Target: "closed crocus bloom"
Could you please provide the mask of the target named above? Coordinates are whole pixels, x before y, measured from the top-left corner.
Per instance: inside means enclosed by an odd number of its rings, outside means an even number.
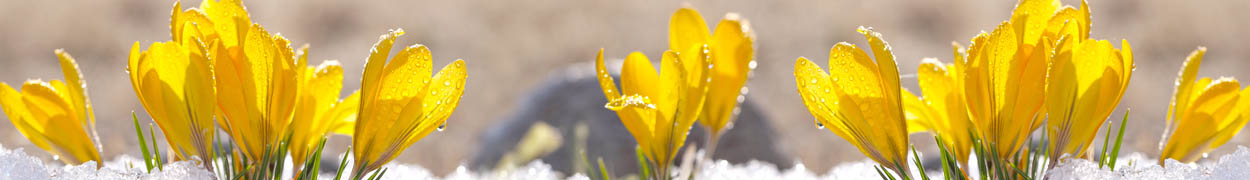
[[[959,68],[962,64],[962,60],[957,59],[955,64],[945,64],[935,59],[923,59],[918,69],[918,78],[923,98],[919,98],[907,91],[903,91],[903,97],[908,119],[908,126],[909,132],[924,131],[930,131],[937,135],[961,164],[966,164],[969,157],[972,142],[971,129],[973,124],[969,121],[962,86],[962,73]],[[959,56],[959,47],[956,46],[956,55]]]
[[[216,33],[215,24],[204,10],[199,8],[181,9],[181,1],[176,1],[172,10],[171,11],[170,21],[171,37],[173,41],[180,42],[188,36],[197,36],[204,41],[209,42],[218,40],[220,36]],[[185,28],[195,28],[199,33],[197,34],[184,34]],[[207,4],[211,2],[215,4],[214,0],[208,0],[201,2]],[[224,23],[233,23],[233,19],[228,22],[223,22],[226,20],[218,20]],[[215,12],[221,12],[218,8]]]
[[[1015,153],[1025,142],[1031,131],[1041,125],[1043,114],[1039,112],[1043,105],[1045,82],[1051,49],[1048,43],[1041,43],[1035,48],[1023,49],[1013,24],[1004,21],[994,31],[976,36],[967,52],[965,67],[960,67],[964,72],[963,89],[968,107],[969,117],[976,128],[976,136],[986,141],[987,146],[995,146],[1001,157],[1008,157]]]
[[[1081,39],[1075,23],[1068,23],[1056,48],[1053,56],[1046,87],[1047,127],[1051,149],[1050,153],[1051,162],[1056,162],[1064,153],[1069,153],[1076,157],[1081,157],[1086,149],[1090,148],[1098,130],[1115,109],[1127,87],[1133,68],[1133,59],[1128,41],[1122,41],[1123,52],[1115,47],[1107,40]]]
[[[705,106],[697,122],[707,127],[712,137],[717,137],[731,122],[738,104],[742,99],[743,90],[753,63],[754,53],[753,45],[754,33],[745,19],[740,18],[738,14],[732,13],[727,14],[716,26],[714,32],[710,34],[703,18],[696,10],[689,8],[681,8],[671,17],[669,29],[670,49],[676,51],[682,59],[692,60],[697,58],[703,45],[707,45],[710,52],[712,68],[709,75],[710,79]],[[697,67],[692,62],[686,65],[687,72],[697,72],[705,67]]]
[[[135,93],[148,113],[161,129],[167,142],[172,148],[177,159],[190,159],[194,156],[205,158],[212,157],[211,140],[215,131],[213,124],[213,113],[217,103],[214,92],[214,83],[208,55],[204,45],[197,39],[178,42],[160,42],[152,44],[146,51],[141,51],[138,41],[133,45],[129,58],[128,70]],[[196,33],[195,29],[187,29],[185,33]],[[207,162],[202,165],[209,167]]]
[[[201,29],[210,27],[214,32],[211,36],[206,33],[205,37],[214,37],[220,41],[220,46],[229,47],[241,47],[245,45],[248,37],[247,34],[251,29],[252,24],[250,17],[245,8],[240,0],[202,0],[200,6],[200,13],[185,13],[177,15],[173,20],[178,21],[190,21],[199,23],[203,18],[197,16],[201,14],[211,21],[210,25],[196,24]]]
[[[621,69],[621,89],[617,88],[614,80],[608,73],[603,61],[603,50],[601,49],[596,59],[596,67],[600,84],[609,103],[604,106],[616,112],[622,123],[635,138],[644,156],[652,162],[660,179],[665,179],[670,166],[678,151],[684,144],[688,132],[698,117],[704,102],[708,74],[705,68],[697,72],[685,71],[686,64],[694,64],[699,67],[704,67],[709,62],[707,51],[701,51],[701,56],[695,56],[696,60],[684,60],[674,51],[667,51],[662,55],[660,70],[657,74],[650,60],[643,54],[639,52],[632,53],[627,56]]]
[[[897,66],[890,47],[881,37],[880,33],[861,27],[858,31],[867,38],[873,53],[872,57],[857,46],[843,42],[836,44],[830,52],[829,69],[832,74],[828,74],[817,65],[809,60],[801,57],[796,61],[795,74],[798,90],[811,114],[816,117],[818,127],[828,127],[833,132],[857,147],[860,151],[883,166],[901,174],[909,172],[906,159],[908,135]]]
[[[1206,77],[1198,79],[1196,75],[1207,49],[1200,47],[1191,53],[1178,74],[1174,96],[1169,107],[1168,124],[1163,141],[1164,145],[1159,164],[1163,166],[1165,159],[1174,159],[1184,162],[1194,162],[1205,154],[1226,143],[1242,129],[1250,118],[1250,88],[1242,89],[1238,81],[1232,78],[1224,78],[1214,79]]]
[[[297,74],[302,71],[305,63],[305,57],[296,58],[287,40],[279,35],[271,35],[260,25],[252,24],[245,34],[246,38],[239,47],[224,46],[217,49],[213,55],[213,70],[216,83],[218,107],[221,113],[219,118],[224,118],[225,126],[235,143],[239,145],[247,157],[256,160],[260,159],[271,146],[275,147],[285,134],[284,130],[291,120],[298,88]],[[305,47],[300,52],[308,52]]]
[[[425,46],[417,45],[406,47],[387,62],[387,57],[396,38],[404,33],[401,28],[380,37],[368,57],[361,82],[360,106],[353,137],[353,154],[356,164],[353,170],[356,178],[376,169],[398,156],[403,150],[437,129],[441,131],[463,94],[466,76],[466,68],[463,60],[457,60],[445,66],[431,79],[432,61],[430,52]]]
[[[58,157],[63,162],[76,165],[89,161],[100,162],[100,156],[95,141],[95,120],[91,105],[85,90],[86,86],[75,59],[67,53],[59,49],[55,51],[59,59],[65,81],[55,80],[48,82],[37,80],[29,80],[22,85],[20,92],[6,84],[0,83],[0,106],[7,117],[18,130],[36,146]]]
[[[291,135],[290,144],[288,148],[295,165],[303,165],[306,159],[317,147],[321,139],[333,131],[350,125],[349,119],[354,121],[359,101],[359,92],[355,92],[346,99],[340,102],[339,97],[342,87],[343,73],[341,65],[336,61],[326,61],[316,67],[305,67],[300,79],[300,88],[294,114],[289,128]]]

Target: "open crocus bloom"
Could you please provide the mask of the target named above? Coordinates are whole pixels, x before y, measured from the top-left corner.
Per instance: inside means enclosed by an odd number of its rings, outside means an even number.
[[[342,68],[337,61],[324,61],[321,65],[314,67],[305,67],[301,75],[299,94],[292,121],[289,128],[291,135],[290,144],[288,148],[294,165],[303,165],[305,161],[317,147],[321,139],[332,132],[341,134],[350,135],[357,112],[359,101],[359,90],[340,101],[338,97],[342,88],[343,73]]]
[[[95,120],[91,105],[85,90],[86,86],[75,59],[67,53],[59,49],[55,51],[59,59],[65,81],[55,80],[48,82],[37,80],[29,80],[22,85],[20,93],[13,88],[6,84],[0,84],[0,105],[9,119],[24,136],[38,147],[58,157],[63,162],[76,165],[89,161],[100,162],[100,156],[95,140]]]
[[[1197,72],[1207,49],[1200,47],[1189,55],[1178,75],[1173,99],[1169,107],[1168,127],[1165,131],[1164,144],[1162,153],[1158,163],[1163,166],[1165,159],[1174,159],[1184,162],[1192,162],[1198,160],[1203,154],[1211,151],[1227,142],[1240,131],[1250,118],[1250,88],[1241,89],[1239,82],[1232,78],[1224,78],[1214,79],[1207,77],[1197,78]]]
[[[750,28],[749,23],[734,13],[729,13],[717,24],[713,33],[709,35],[709,30],[703,18],[696,10],[689,8],[681,8],[671,16],[669,31],[669,39],[670,49],[677,52],[682,59],[695,60],[701,53],[702,47],[706,45],[712,60],[707,92],[706,102],[697,122],[709,128],[709,134],[713,136],[719,135],[732,121],[732,117],[744,91],[742,90],[746,82],[754,60],[754,33]],[[685,68],[690,72],[697,72],[704,68],[693,63],[687,63]]]
[[[146,110],[160,128],[175,153],[176,160],[184,160],[196,156],[203,158],[213,157],[211,149],[211,139],[215,131],[213,124],[213,115],[216,102],[212,72],[208,55],[209,49],[200,41],[199,36],[185,36],[185,40],[153,43],[146,51],[141,51],[138,41],[133,45],[129,57],[128,71],[136,94]],[[200,34],[195,28],[187,28],[184,33]],[[204,167],[209,167],[207,162]]]
[[[1052,150],[1050,156],[1053,163],[1066,152],[1080,158],[1086,149],[1090,148],[1098,130],[1115,109],[1126,89],[1133,69],[1133,59],[1128,41],[1122,41],[1123,51],[1117,49],[1107,40],[1082,39],[1074,23],[1068,23],[1060,34],[1064,34],[1056,46],[1046,86],[1046,101],[1048,118],[1047,129]]]
[[[617,112],[620,120],[637,141],[644,155],[656,165],[657,171],[668,172],[668,167],[679,150],[684,144],[688,132],[693,125],[702,108],[707,88],[707,69],[699,69],[699,71],[687,71],[686,66],[705,67],[709,60],[706,45],[695,60],[683,60],[676,51],[666,51],[661,58],[661,71],[657,74],[650,60],[640,52],[634,52],[627,56],[621,71],[621,89],[617,88],[614,80],[608,73],[603,61],[603,50],[601,49],[596,59],[596,66],[601,87],[609,103],[604,106]]]
[[[907,91],[903,91],[903,99],[906,109],[909,133],[929,131],[939,136],[946,146],[961,164],[966,164],[972,147],[972,125],[968,118],[966,102],[962,89],[962,68],[964,62],[961,58],[960,47],[954,46],[956,58],[955,64],[945,64],[935,59],[924,59],[918,69],[918,78],[923,98],[918,97]]]
[[[891,49],[879,34],[861,26],[858,31],[867,38],[873,53],[872,59],[866,52],[854,45],[843,42],[836,44],[830,52],[829,68],[832,73],[828,74],[817,65],[806,58],[801,57],[796,61],[795,74],[798,90],[810,112],[817,120],[818,128],[828,125],[830,130],[854,145],[863,153],[880,164],[900,174],[909,172],[906,159],[908,138],[897,66]]]
[[[374,46],[367,60],[361,83],[359,110],[353,135],[353,154],[356,164],[353,171],[358,179],[367,172],[375,170],[398,156],[403,150],[437,129],[442,130],[446,121],[457,106],[463,92],[467,74],[464,60],[457,60],[447,65],[431,78],[432,58],[429,49],[422,45],[414,45],[405,48],[387,62],[388,55],[396,38],[405,32],[400,28],[380,37]]]

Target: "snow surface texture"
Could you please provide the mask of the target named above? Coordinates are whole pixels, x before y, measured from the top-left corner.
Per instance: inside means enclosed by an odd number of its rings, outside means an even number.
[[[1054,179],[1245,179],[1250,176],[1250,149],[1239,146],[1237,151],[1212,161],[1197,163],[1183,163],[1173,160],[1168,160],[1166,169],[1155,164],[1156,160],[1137,153],[1120,158],[1115,171],[1100,167],[1094,162],[1082,159],[1071,159],[1058,165],[1048,173],[1049,178]],[[55,163],[46,164],[38,158],[25,154],[22,149],[10,150],[0,145],[0,180],[90,179],[97,180],[130,179],[214,179],[213,173],[199,168],[194,162],[186,161],[166,164],[163,171],[155,170],[151,173],[144,173],[142,161],[125,155],[106,163],[104,168],[97,170],[95,161],[75,166],[63,166]],[[704,164],[695,179],[795,179],[799,180],[820,179],[879,179],[873,168],[877,164],[869,159],[841,164],[819,175],[798,162],[792,169],[778,170],[775,165],[754,161],[742,164],[732,164],[723,160]],[[461,180],[484,179],[555,179],[588,180],[587,176],[580,174],[565,177],[545,163],[536,161],[512,170],[492,172],[472,172],[461,166],[450,174],[440,177],[417,165],[393,163],[383,166],[388,169],[383,179],[442,179]],[[941,178],[940,172],[927,172],[932,178]],[[322,174],[321,177],[329,180],[334,174]],[[918,171],[911,174],[918,175]]]
[[[97,170],[97,165],[94,161],[75,166],[46,165],[37,158],[26,154],[20,149],[10,150],[0,145],[0,180],[75,180],[82,179],[105,180],[154,179],[212,179],[213,173],[203,169],[193,162],[189,161],[176,162],[165,165],[163,171],[154,169],[152,173],[144,173],[142,161],[128,156],[122,156],[110,162],[105,163],[105,167]]]
[[[1118,162],[1125,162],[1132,161],[1132,164],[1119,163],[1114,172],[1106,168],[1099,168],[1096,162],[1083,159],[1070,160],[1060,164],[1054,169],[1050,170],[1049,175],[1051,179],[1216,179],[1220,180],[1229,179],[1245,179],[1250,178],[1250,150],[1241,145],[1234,153],[1223,156],[1214,162],[1184,163],[1171,159],[1165,160],[1166,168],[1156,165],[1157,159],[1150,159],[1139,153],[1135,153],[1129,156],[1120,158]]]

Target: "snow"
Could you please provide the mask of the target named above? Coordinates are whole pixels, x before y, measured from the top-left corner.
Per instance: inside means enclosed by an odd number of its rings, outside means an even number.
[[[164,171],[154,169],[152,173],[144,173],[142,161],[128,156],[121,156],[110,162],[106,163],[104,168],[97,169],[97,163],[93,161],[78,165],[58,167],[58,164],[46,164],[37,158],[26,154],[22,148],[11,150],[0,145],[0,180],[73,180],[82,179],[105,180],[152,179],[156,180],[167,179],[213,179],[213,173],[203,169],[193,162],[185,161],[171,163],[164,166]]]
[[[1107,168],[1099,168],[1095,162],[1082,159],[1071,160],[1061,163],[1049,172],[1050,178],[1055,179],[1214,179],[1218,180],[1227,179],[1245,179],[1250,176],[1250,150],[1245,147],[1239,147],[1235,152],[1223,156],[1214,162],[1196,163],[1182,163],[1170,159],[1165,161],[1166,167],[1156,165],[1157,159],[1150,159],[1139,153],[1135,153],[1126,157],[1120,157],[1119,162],[1133,161],[1133,164],[1119,163],[1114,172]]]
[[[1050,179],[1243,179],[1250,176],[1250,149],[1242,146],[1233,153],[1222,156],[1218,159],[1199,163],[1183,163],[1173,160],[1166,161],[1166,168],[1156,165],[1156,160],[1139,153],[1135,153],[1120,158],[1116,170],[1112,171],[1108,168],[1099,168],[1095,162],[1083,159],[1071,159],[1059,164],[1047,174]],[[97,170],[96,162],[88,162],[81,165],[66,166],[55,163],[46,163],[35,157],[27,154],[21,149],[10,150],[0,144],[0,180],[27,180],[91,179],[96,180],[131,179],[214,179],[213,173],[203,169],[193,161],[183,161],[166,164],[163,170],[155,170],[146,174],[141,160],[128,156],[121,156],[105,163],[105,167]],[[754,161],[741,164],[732,164],[723,160],[715,161],[704,164],[696,174],[696,179],[792,179],[803,180],[826,179],[880,179],[873,168],[878,164],[868,159],[840,164],[822,173],[809,169],[800,162],[796,162],[794,168],[782,170],[769,163]],[[396,163],[384,165],[388,170],[383,179],[437,179],[460,180],[485,179],[552,179],[587,180],[591,178],[581,174],[565,175],[553,170],[550,166],[538,160],[524,166],[509,170],[486,172],[472,172],[461,166],[451,173],[443,176],[436,175],[420,165]],[[933,178],[941,179],[940,172],[926,172]],[[320,176],[327,179],[332,178],[334,174],[321,174]],[[912,175],[918,175],[917,168],[913,168]]]

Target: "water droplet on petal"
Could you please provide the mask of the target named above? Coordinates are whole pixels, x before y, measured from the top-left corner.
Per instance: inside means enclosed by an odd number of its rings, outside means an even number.
[[[441,125],[440,124],[438,128],[437,126],[437,131],[441,132],[445,130],[446,128],[446,122],[444,121]]]
[[[748,67],[751,69],[756,69],[756,68],[758,65],[757,61],[752,60],[752,61],[749,62]]]
[[[819,120],[816,120],[815,122],[814,120],[816,128],[820,129],[824,129],[825,127],[823,123],[819,122]]]

